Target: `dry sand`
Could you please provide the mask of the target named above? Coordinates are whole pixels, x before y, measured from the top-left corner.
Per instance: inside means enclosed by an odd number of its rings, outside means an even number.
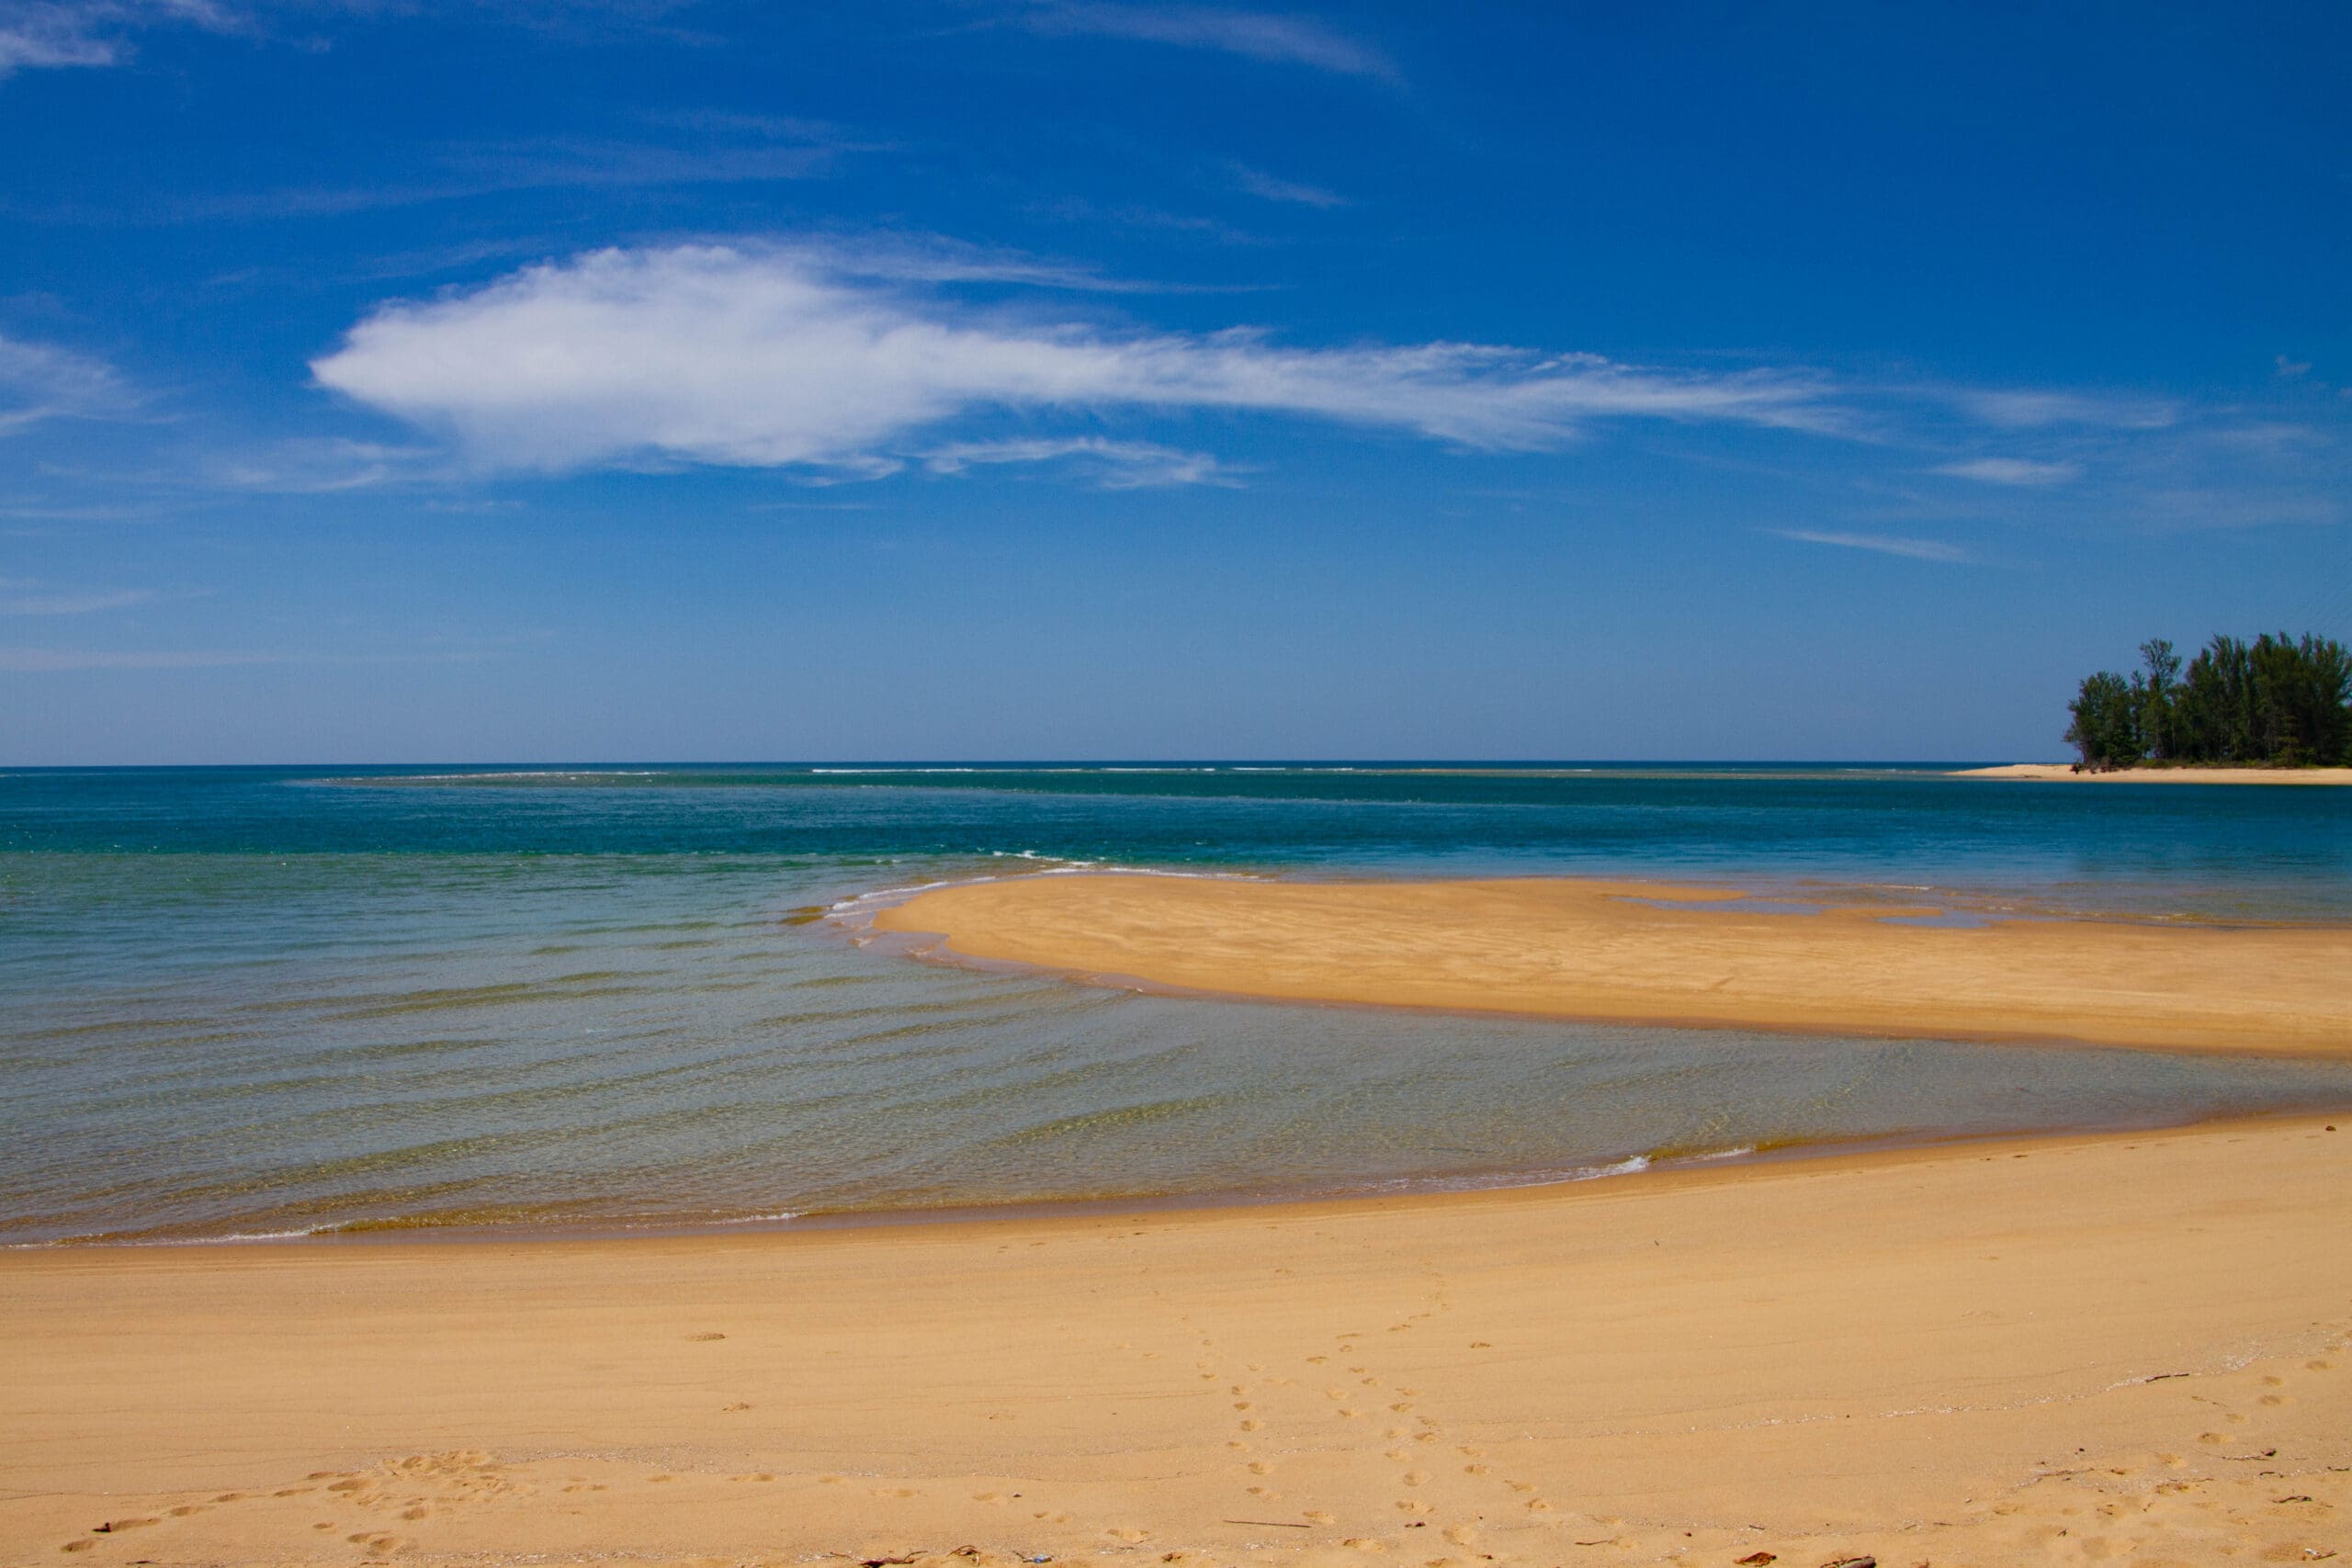
[[[2125,769],[2101,773],[2078,772],[2069,764],[2020,764],[1959,770],[1951,776],[1987,779],[2110,783],[2352,784],[2352,767],[2285,768],[2182,767]]]
[[[923,894],[878,916],[881,930],[943,934],[953,955],[1039,965],[1073,975],[1266,998],[1465,1009],[1607,1021],[1719,1025],[1928,1037],[2053,1039],[2132,1047],[2340,1055],[2352,1050],[2352,928],[2311,925],[2218,928],[2090,919],[2002,921],[1970,930],[1890,923],[1930,911],[1862,903],[1811,914],[1758,913],[1715,907],[1740,895],[1672,886],[1544,878],[1477,882],[1303,883],[1079,874],[962,885]]]
[[[1514,1564],[1779,1560],[1799,1568],[1868,1553],[1884,1564],[2315,1562],[2352,1543],[2352,1136],[2303,1119],[2179,1132],[1985,1145],[1408,1201],[628,1242],[334,1245],[28,1252],[0,1257],[0,1562],[794,1562],[913,1558],[919,1564]]]

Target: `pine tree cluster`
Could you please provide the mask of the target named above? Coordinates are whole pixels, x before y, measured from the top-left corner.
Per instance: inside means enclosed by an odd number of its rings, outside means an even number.
[[[2335,639],[2265,634],[2251,642],[2219,635],[2184,668],[2171,643],[2159,639],[2142,644],[2143,668],[2127,678],[2107,671],[2086,678],[2069,708],[2073,721],[2064,737],[2079,752],[2081,767],[2097,771],[2152,764],[2301,766],[2352,763],[2352,654]]]

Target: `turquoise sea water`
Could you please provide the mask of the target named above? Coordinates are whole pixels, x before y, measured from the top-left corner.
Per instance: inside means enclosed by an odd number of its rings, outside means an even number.
[[[1993,784],[1885,768],[1380,766],[697,767],[13,771],[0,788],[0,1243],[198,1239],[414,1227],[636,1227],[782,1223],[1081,1200],[1191,1200],[1555,1179],[1750,1148],[2178,1121],[2236,1111],[2352,1105],[2352,1069],[2313,1063],[1562,1024],[1152,997],[919,963],[863,938],[856,915],[888,888],[1093,864],[1283,876],[1573,874],[1734,882],[1788,897],[1825,884],[1995,918],[2095,910],[2157,919],[2352,919],[2352,793],[2324,789]]]

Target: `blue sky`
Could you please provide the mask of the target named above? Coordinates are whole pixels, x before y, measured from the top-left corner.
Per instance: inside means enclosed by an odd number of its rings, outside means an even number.
[[[967,0],[848,6],[398,0],[0,0],[0,763],[702,758],[1368,757],[2054,757],[2072,682],[2155,634],[2195,644],[2218,630],[2352,630],[2352,14],[2339,6],[1358,6],[1314,12],[1119,0]]]

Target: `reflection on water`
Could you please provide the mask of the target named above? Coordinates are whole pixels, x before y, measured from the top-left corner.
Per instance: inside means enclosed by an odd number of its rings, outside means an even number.
[[[948,790],[925,781],[635,783],[348,785],[257,773],[0,776],[0,1240],[205,1236],[410,1224],[673,1224],[1105,1197],[1332,1192],[1573,1176],[1645,1157],[1820,1141],[2180,1120],[2226,1111],[2352,1102],[2352,1070],[2318,1064],[1594,1026],[1165,998],[924,964],[855,945],[808,912],[874,889],[1075,860],[1280,872],[1550,870],[1925,882],[1968,888],[1974,902],[2309,918],[2343,913],[2346,841],[2339,807],[2239,807],[2243,798],[2328,791],[2083,791],[2077,797],[2164,796],[2145,817],[2018,818],[1999,786],[1883,779],[1071,774]],[[2204,854],[2232,870],[2185,885],[2178,868]],[[2231,797],[2184,812],[2180,795]],[[1904,839],[1921,850],[1893,876]]]

